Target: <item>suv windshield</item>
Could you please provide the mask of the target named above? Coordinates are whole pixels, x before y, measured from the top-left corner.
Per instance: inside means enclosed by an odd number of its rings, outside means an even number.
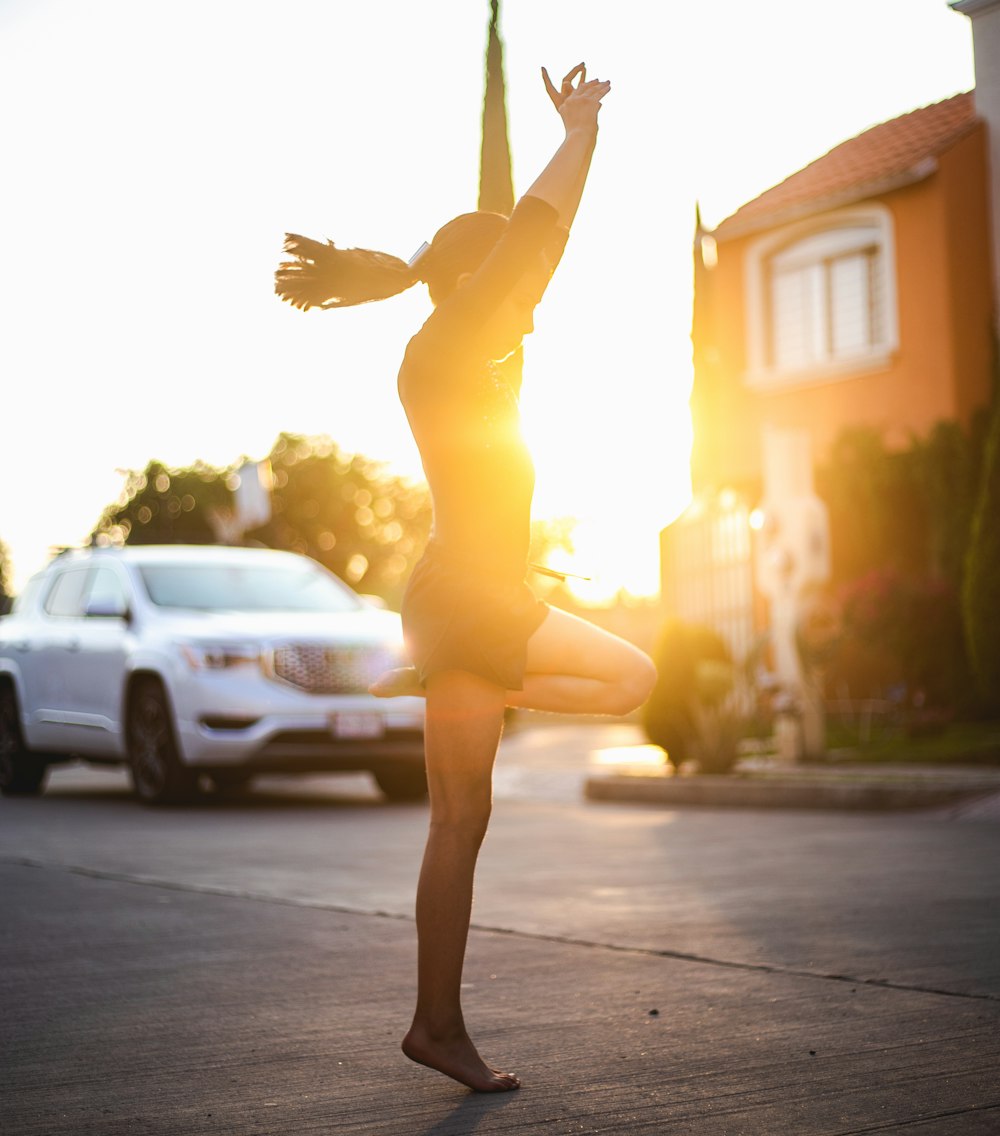
[[[336,613],[356,610],[363,605],[354,593],[322,569],[305,561],[300,564],[155,564],[140,565],[139,571],[149,597],[156,606],[207,611]]]

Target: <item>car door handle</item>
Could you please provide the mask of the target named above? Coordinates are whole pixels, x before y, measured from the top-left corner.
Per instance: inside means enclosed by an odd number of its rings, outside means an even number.
[[[22,652],[29,652],[31,648],[29,641],[12,641],[12,647],[16,650]]]
[[[77,639],[73,639],[66,642],[66,649],[72,652],[78,652],[81,648],[81,641]]]

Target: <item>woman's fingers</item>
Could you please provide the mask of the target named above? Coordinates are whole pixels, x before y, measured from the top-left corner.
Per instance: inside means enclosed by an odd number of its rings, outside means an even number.
[[[559,110],[569,97],[580,96],[600,99],[610,90],[611,82],[594,79],[586,80],[586,65],[582,63],[575,66],[563,79],[559,90],[555,87],[545,66],[541,69],[546,91],[554,106]],[[574,79],[580,79],[575,87]]]
[[[553,104],[558,107],[560,100],[560,93],[553,84],[544,65],[541,70],[544,84],[548,95]]]
[[[582,63],[577,65],[564,77],[558,90],[552,82],[546,68],[542,66],[542,73],[546,91],[554,105],[558,108],[565,99],[577,89],[573,85],[573,80],[579,76],[581,84],[585,82],[586,70],[586,64]]]
[[[611,89],[611,81],[592,80],[573,89],[572,94],[565,97],[597,99],[598,101],[606,95]]]
[[[581,62],[577,65],[566,75],[562,81],[562,89],[563,93],[568,93],[572,88],[573,81],[578,75],[581,76],[581,83],[585,81],[586,75],[586,64]]]

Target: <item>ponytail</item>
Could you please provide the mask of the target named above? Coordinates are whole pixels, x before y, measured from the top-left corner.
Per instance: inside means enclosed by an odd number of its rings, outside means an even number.
[[[293,259],[280,263],[275,275],[275,291],[283,299],[303,310],[315,307],[326,309],[353,306],[394,296],[416,283],[419,278],[419,269],[391,255],[364,249],[338,249],[330,242],[323,243],[295,234],[286,234],[284,249]]]
[[[438,304],[453,291],[460,275],[477,270],[506,230],[508,219],[500,214],[480,211],[461,215],[440,228],[430,245],[423,245],[409,262],[384,253],[361,249],[338,249],[330,242],[323,243],[295,234],[286,234],[284,250],[292,258],[281,263],[275,273],[275,291],[283,299],[304,311],[312,307],[328,309],[352,306],[392,297],[420,281],[426,282],[433,303]]]

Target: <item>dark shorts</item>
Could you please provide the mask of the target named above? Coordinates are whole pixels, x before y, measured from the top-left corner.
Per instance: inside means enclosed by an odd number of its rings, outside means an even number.
[[[423,684],[432,673],[448,670],[459,670],[474,674],[508,690],[522,690],[528,640],[546,617],[549,606],[536,598],[524,579],[495,577],[452,559],[431,545],[412,573],[402,604],[403,629],[410,657]]]

